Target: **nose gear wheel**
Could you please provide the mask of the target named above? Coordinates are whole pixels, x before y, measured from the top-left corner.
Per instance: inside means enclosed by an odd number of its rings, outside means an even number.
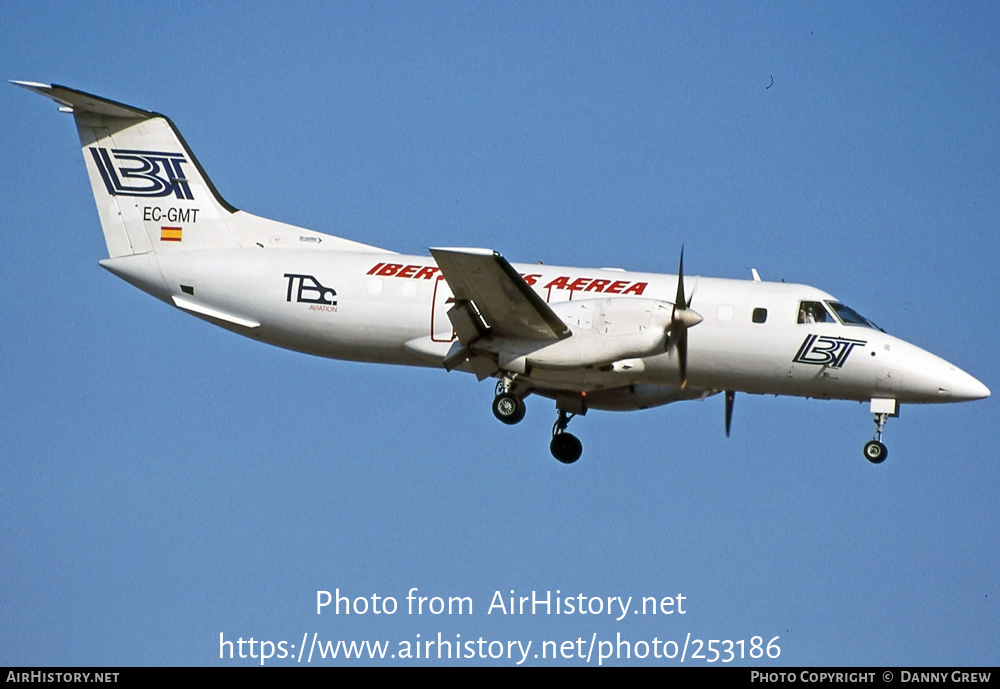
[[[873,464],[881,464],[887,457],[888,452],[886,446],[878,440],[872,440],[865,444],[863,452],[866,459]]]
[[[874,464],[880,464],[887,458],[888,452],[887,448],[881,441],[883,429],[887,419],[891,415],[887,413],[875,413],[874,421],[876,425],[876,431],[873,439],[865,444],[863,451],[865,458],[870,462]]]

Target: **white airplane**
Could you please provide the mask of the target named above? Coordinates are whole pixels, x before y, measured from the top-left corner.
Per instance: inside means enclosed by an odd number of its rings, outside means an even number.
[[[109,254],[99,265],[154,297],[213,324],[266,343],[319,356],[356,361],[435,367],[498,379],[492,410],[498,420],[515,425],[525,416],[524,398],[532,393],[555,400],[557,415],[549,448],[557,460],[572,464],[582,453],[582,443],[566,430],[570,419],[591,410],[636,410],[725,392],[725,432],[729,436],[735,392],[868,401],[875,420],[874,438],[864,446],[864,456],[875,464],[888,455],[881,438],[886,418],[898,415],[900,403],[954,402],[986,398],[991,392],[978,380],[941,358],[890,335],[824,291],[803,285],[747,280],[683,277],[683,247],[677,276],[531,264],[511,264],[494,250],[467,248],[431,248],[429,256],[410,256],[255,216],[229,205],[220,195],[173,123],[167,117],[62,86],[16,81],[17,85],[49,98],[74,115]]]

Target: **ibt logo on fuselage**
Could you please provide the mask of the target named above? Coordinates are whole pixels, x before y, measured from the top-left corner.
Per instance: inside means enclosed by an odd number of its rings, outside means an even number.
[[[797,363],[827,366],[831,368],[842,368],[852,350],[857,346],[865,347],[866,341],[848,339],[810,334],[806,337],[794,358],[792,362]]]
[[[145,151],[91,147],[90,152],[109,193],[113,196],[129,196],[153,198],[174,195],[177,199],[192,200],[193,195],[183,171],[182,166],[190,162],[180,153]]]

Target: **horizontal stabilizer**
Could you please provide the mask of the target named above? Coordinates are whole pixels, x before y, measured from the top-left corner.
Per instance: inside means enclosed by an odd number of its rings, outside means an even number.
[[[147,119],[163,115],[130,106],[64,86],[12,80],[10,83],[32,91],[55,101],[61,105],[71,109],[75,113],[90,113],[105,117],[132,119]]]

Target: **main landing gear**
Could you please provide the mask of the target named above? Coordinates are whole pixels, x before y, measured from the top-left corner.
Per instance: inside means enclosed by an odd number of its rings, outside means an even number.
[[[497,383],[496,394],[492,404],[492,410],[495,417],[502,422],[508,425],[518,424],[524,417],[526,412],[526,405],[521,397],[513,392],[513,379],[505,376]]]
[[[550,451],[557,460],[565,464],[571,464],[577,461],[581,455],[583,449],[581,441],[575,436],[565,431],[569,421],[576,415],[560,409],[558,413],[558,418],[553,427],[552,433],[553,437],[550,443]]]
[[[516,374],[502,376],[496,385],[496,392],[492,405],[492,410],[495,417],[504,424],[513,425],[523,420],[526,412],[526,406],[521,395],[516,392],[514,382]],[[559,408],[557,403],[558,418],[553,427],[550,451],[557,460],[565,464],[572,464],[580,458],[583,449],[581,441],[575,436],[565,431],[569,422],[576,414]],[[580,403],[577,413],[585,413],[586,409]]]
[[[518,423],[524,418],[526,411],[526,406],[523,400],[517,395],[510,393],[501,393],[495,397],[492,406],[492,410],[495,417],[502,422],[508,425],[513,425]]]

